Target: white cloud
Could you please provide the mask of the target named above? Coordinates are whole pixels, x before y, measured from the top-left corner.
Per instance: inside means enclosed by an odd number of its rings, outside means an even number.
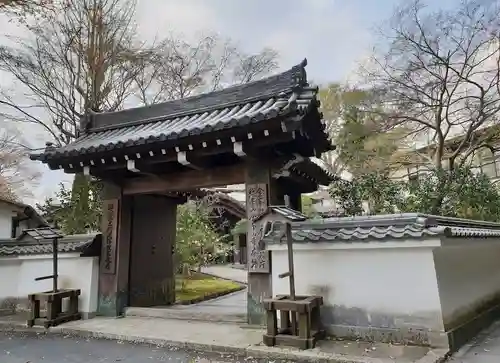
[[[137,9],[137,19],[139,35],[142,39],[151,40],[156,37],[160,39],[171,32],[183,34],[188,39],[196,36],[197,34],[209,31],[218,31],[217,15],[214,10],[207,1],[201,0],[148,0],[147,2],[143,0],[139,5]]]

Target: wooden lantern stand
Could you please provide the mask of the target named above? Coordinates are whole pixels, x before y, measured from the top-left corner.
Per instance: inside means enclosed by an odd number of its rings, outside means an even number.
[[[286,207],[269,207],[282,216],[285,220],[285,231],[287,243],[287,250],[289,271],[279,275],[279,278],[289,277],[289,283],[290,295],[279,295],[272,299],[263,300],[267,315],[267,331],[263,338],[263,343],[268,346],[283,345],[296,347],[300,349],[311,349],[315,347],[317,341],[324,338],[325,333],[321,326],[320,313],[320,308],[323,304],[323,298],[320,296],[296,296],[295,289],[295,283],[293,253],[293,245],[291,221],[304,221],[307,217],[298,212]],[[278,311],[280,318],[280,325],[278,328]]]
[[[30,315],[27,321],[27,326],[32,327],[35,325],[47,328],[66,322],[80,319],[81,315],[79,312],[78,300],[81,293],[81,289],[58,289],[58,239],[64,236],[60,232],[52,228],[42,228],[25,230],[24,232],[37,241],[52,239],[53,263],[53,274],[36,278],[35,281],[39,281],[49,279],[53,279],[53,287],[52,291],[30,294],[28,298],[30,306]],[[67,311],[63,311],[63,299],[69,298],[69,302]],[[46,315],[42,317],[41,310],[42,302],[46,307]]]

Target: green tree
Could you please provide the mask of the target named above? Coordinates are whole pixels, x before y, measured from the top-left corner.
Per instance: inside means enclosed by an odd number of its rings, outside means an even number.
[[[91,182],[85,175],[77,174],[70,190],[64,184],[60,183],[60,188],[54,198],[47,198],[43,204],[38,204],[37,209],[41,212],[42,216],[50,222],[56,224],[67,234],[77,234],[86,233],[90,231],[99,231],[101,228],[100,224],[101,210],[100,184]]]
[[[368,205],[368,214],[378,214],[400,212],[416,212],[472,219],[494,221],[500,221],[500,190],[486,175],[472,172],[470,168],[461,165],[452,170],[434,169],[423,175],[419,179],[407,182],[400,182],[392,180],[386,176],[375,173],[365,175],[361,178],[355,178],[351,181],[335,181],[330,188],[331,197],[340,205],[346,215],[361,215],[363,211],[363,201]],[[447,189],[437,190],[436,185],[445,185]],[[439,209],[436,209],[436,199],[440,200]]]
[[[209,215],[209,209],[202,202],[190,201],[178,207],[177,215],[176,236],[176,262],[178,272],[189,275],[190,271],[194,269],[199,269],[204,265],[214,260],[217,254],[223,253],[224,254],[228,253],[228,244],[223,242],[224,236],[220,236],[212,226]]]
[[[401,144],[402,136],[401,130],[396,128],[387,133],[382,128],[380,106],[376,103],[373,95],[370,91],[347,87],[334,83],[320,90],[319,96],[327,126],[327,131],[333,144],[336,146],[336,150],[323,156],[324,161],[338,174],[345,171],[353,175],[360,175],[374,171],[385,171],[389,165],[388,161]]]
[[[383,174],[376,172],[372,172],[355,177],[350,181],[341,179],[335,180],[330,187],[330,194],[332,198],[341,209],[345,215],[351,216],[363,214],[365,202],[370,214],[378,214],[395,213],[401,206],[404,202],[404,184],[392,181],[387,174]]]
[[[306,195],[302,195],[301,198],[301,205],[302,213],[311,218],[316,216],[317,214],[313,207],[313,202],[314,202],[312,198]]]
[[[423,211],[427,213],[455,217],[492,221],[500,221],[500,190],[485,174],[472,172],[470,168],[466,166],[461,166],[449,170],[435,169],[435,171],[420,178],[416,181],[407,183],[407,195],[404,206],[405,211]],[[441,191],[436,188],[437,184],[445,187]],[[438,205],[436,199],[442,200]]]

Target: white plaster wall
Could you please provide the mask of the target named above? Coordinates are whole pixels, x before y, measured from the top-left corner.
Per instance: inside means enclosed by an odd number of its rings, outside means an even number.
[[[448,347],[448,340],[444,332],[439,294],[433,256],[433,249],[440,246],[441,242],[438,238],[422,240],[363,241],[348,243],[294,243],[294,261],[296,281],[296,294],[321,295],[324,299],[322,310],[322,322],[330,333],[344,338],[429,345],[437,347]],[[289,279],[279,279],[278,274],[288,271],[288,265],[286,245],[269,245],[272,254],[273,268],[272,273],[273,295],[289,294]]]
[[[21,264],[20,260],[15,259],[0,259],[0,273],[2,277],[0,279],[0,301],[6,297],[17,297],[18,283],[18,279],[15,277],[19,275]]]
[[[0,202],[0,239],[2,239],[11,238],[12,228],[12,221],[13,211],[12,207],[7,204],[3,203]]]
[[[500,240],[492,239],[470,239],[462,241],[454,240],[452,245],[443,242],[443,247],[435,250],[434,255],[436,271],[444,320],[449,329],[466,322],[456,319],[494,298],[500,299]]]
[[[440,310],[440,302],[434,267],[432,244],[402,248],[406,242],[398,241],[391,246],[383,246],[387,242],[379,243],[359,242],[364,248],[356,248],[356,243],[342,244],[323,244],[319,243],[304,245],[294,249],[294,260],[297,294],[314,294],[319,286],[326,287],[325,304],[360,308],[364,310],[408,315],[417,312],[435,312]],[[273,268],[272,281],[274,294],[289,294],[289,282],[287,278],[279,279],[278,274],[288,271],[287,250],[272,250]]]
[[[0,275],[5,277],[0,279],[0,300],[9,297],[27,298],[29,294],[39,292],[52,290],[52,280],[34,281],[35,278],[52,274],[52,255],[36,255],[31,256],[4,257],[0,259]],[[95,313],[97,310],[98,286],[98,273],[99,265],[97,257],[81,257],[77,254],[59,254],[59,288],[76,288],[81,289],[81,293],[79,303],[80,311],[86,313]]]

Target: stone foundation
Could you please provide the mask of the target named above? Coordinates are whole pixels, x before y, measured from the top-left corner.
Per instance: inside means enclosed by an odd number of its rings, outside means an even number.
[[[28,298],[16,297],[6,297],[0,301],[0,316],[13,315],[19,312],[29,311],[29,305]]]
[[[500,318],[500,300],[496,297],[488,301],[468,310],[468,312],[454,313],[454,318],[442,319],[439,311],[432,313],[427,312],[410,315],[398,315],[386,313],[371,312],[358,308],[348,308],[344,306],[336,306],[326,305],[322,307],[322,322],[329,335],[355,340],[413,345],[428,346],[434,348],[444,348],[454,352],[484,329]]]
[[[357,339],[367,341],[418,345],[436,347],[448,347],[448,339],[443,327],[439,310],[433,313],[429,312],[416,313],[412,315],[391,314],[386,312],[367,311],[360,308],[350,308],[343,306],[333,305],[325,305],[322,309],[322,322],[330,335],[356,340]]]
[[[0,316],[5,316],[14,315],[17,313],[30,312],[30,306],[28,297],[8,297],[0,300]],[[81,312],[82,319],[90,319],[96,316],[96,312]],[[46,312],[46,303],[41,301],[41,312]],[[66,304],[64,304],[64,308],[66,308]]]

